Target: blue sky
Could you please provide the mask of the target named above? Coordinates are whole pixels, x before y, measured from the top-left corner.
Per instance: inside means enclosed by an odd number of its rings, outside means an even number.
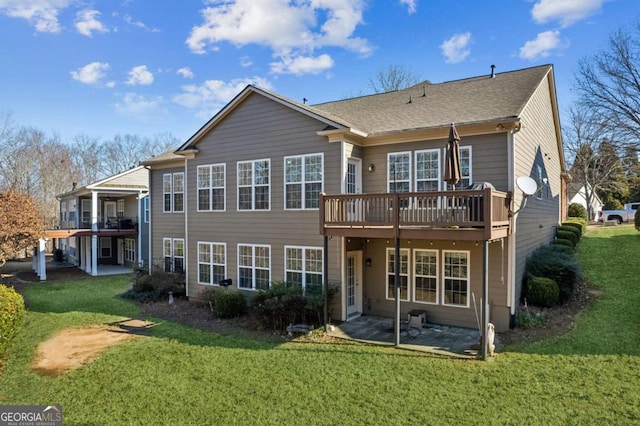
[[[67,142],[80,133],[104,139],[126,133],[149,137],[169,132],[181,140],[186,140],[248,83],[264,87],[301,102],[306,97],[311,105],[367,92],[369,80],[381,66],[399,65],[435,83],[490,73],[490,65],[495,63],[497,73],[548,63],[554,64],[560,109],[564,110],[575,100],[571,88],[579,60],[605,47],[609,34],[621,26],[631,27],[640,16],[640,3],[636,0],[165,0],[0,0],[0,113],[10,113],[16,125],[36,127],[49,135],[57,133]]]

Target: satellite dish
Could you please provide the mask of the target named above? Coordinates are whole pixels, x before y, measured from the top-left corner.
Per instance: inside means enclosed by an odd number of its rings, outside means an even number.
[[[521,176],[516,179],[516,183],[518,187],[526,196],[530,196],[534,194],[537,190],[537,184],[531,177],[527,176]]]

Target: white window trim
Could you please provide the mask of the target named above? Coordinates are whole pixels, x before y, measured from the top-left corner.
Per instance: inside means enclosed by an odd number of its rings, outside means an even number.
[[[150,217],[150,198],[147,194],[147,196],[143,198],[143,207],[144,223],[149,223]]]
[[[435,305],[439,305],[440,295],[440,254],[439,250],[429,249],[413,249],[411,258],[413,262],[410,270],[412,274],[410,281],[412,283],[413,293],[413,302],[422,304]],[[434,302],[422,301],[417,300],[416,297],[417,292],[416,287],[416,278],[424,276],[422,275],[418,275],[416,271],[416,267],[417,263],[416,258],[418,252],[430,252],[435,254],[436,260],[436,277],[435,275],[436,284],[435,288],[436,292],[435,300]],[[433,278],[429,276],[425,276],[425,277]]]
[[[468,150],[469,154],[469,173],[468,178],[470,184],[473,184],[473,162],[472,145],[466,145],[464,146],[460,146],[460,151]],[[451,190],[452,186],[446,182],[443,182],[443,189],[446,191]],[[446,161],[446,147],[443,150],[443,155],[441,156],[442,162]],[[444,163],[442,166],[441,173],[444,173]],[[461,175],[461,180],[467,177]],[[467,188],[462,188],[465,189]]]
[[[405,182],[405,180],[397,181],[394,176],[392,179],[391,172],[391,156],[396,156],[409,155],[409,174],[408,183],[409,185],[408,192],[412,192],[412,177],[413,173],[412,168],[412,151],[405,151],[401,152],[391,152],[387,154],[387,193],[393,192],[391,190],[391,183]],[[395,175],[395,170],[393,174]]]
[[[186,183],[185,179],[184,172],[177,172],[173,173],[172,180],[172,211],[175,213],[183,213],[184,211],[185,198],[184,196]],[[182,205],[180,210],[176,210],[175,198],[177,194],[182,194]],[[182,177],[182,191],[175,191],[175,181],[177,177]]]
[[[302,285],[303,293],[306,289],[307,285],[307,279],[306,281],[307,274],[318,275],[318,272],[307,271],[306,267],[307,257],[307,250],[316,250],[320,252],[320,258],[321,268],[320,274],[322,279],[324,268],[324,251],[323,247],[307,246],[302,246],[284,245],[284,277],[286,281],[287,272],[302,273]],[[302,250],[302,270],[289,269],[287,265],[287,249],[295,249]]]
[[[165,270],[166,260],[168,257],[171,261],[170,262],[171,267],[169,268],[170,272],[173,267],[173,239],[171,238],[163,238],[162,241],[163,262],[162,266],[162,270],[166,272]],[[167,240],[169,243],[169,253],[166,252],[167,244],[166,246]]]
[[[174,238],[172,242],[172,266],[171,268],[172,272],[176,272],[175,269],[175,260],[178,259],[182,259],[182,261],[183,271],[180,273],[185,273],[187,265],[185,263],[185,254],[186,250],[185,241],[183,238]],[[182,244],[182,250],[183,252],[181,256],[176,255],[176,242],[181,242]]]
[[[217,163],[213,164],[203,165],[197,167],[196,182],[196,204],[198,212],[226,212],[226,198],[227,194],[226,185],[227,180],[226,177],[226,163]],[[213,187],[213,167],[219,167],[223,167],[224,182],[222,187]],[[213,209],[213,189],[222,189],[224,193],[223,202],[223,209]],[[198,180],[199,172],[203,168],[208,168],[209,172],[210,180],[208,188],[200,188]],[[209,189],[209,209],[200,209],[200,190],[204,189]]]
[[[205,285],[219,286],[219,282],[213,282],[213,266],[223,266],[225,271],[225,275],[227,275],[227,244],[223,242],[215,242],[197,241],[197,257],[198,261],[197,280],[198,284]],[[200,270],[199,268],[201,264],[209,265],[210,269],[210,282],[200,281]],[[214,258],[214,246],[222,246],[224,250],[224,263],[222,264],[215,263]],[[200,261],[200,249],[201,245],[209,245],[210,255],[209,262],[207,263]]]
[[[442,188],[442,181],[443,173],[442,175],[441,153],[440,149],[437,148],[433,149],[418,150],[414,152],[413,168],[414,172],[413,181],[413,187],[417,192],[418,188],[418,154],[423,153],[436,153],[437,155],[438,168],[437,171],[437,178],[432,180],[422,180],[428,182],[437,181],[437,189],[439,192]]]
[[[100,237],[100,241],[99,256],[101,258],[111,258],[113,254],[112,251],[112,241],[111,237]],[[107,249],[108,247],[109,252],[109,256],[104,256],[103,253],[103,249]],[[106,245],[105,242],[109,242]]]
[[[315,153],[311,154],[288,156],[284,157],[283,164],[283,171],[284,175],[283,182],[283,206],[285,210],[299,211],[300,210],[319,210],[319,203],[317,207],[306,207],[306,183],[318,183],[314,181],[307,182],[305,178],[306,174],[305,165],[305,159],[309,157],[314,157],[319,156],[321,160],[321,168],[320,193],[324,192],[324,153]],[[286,168],[287,160],[296,158],[300,158],[302,170],[301,173],[301,182],[286,182]],[[301,196],[302,208],[287,208],[287,185],[292,185],[294,184],[301,185]]]
[[[469,308],[470,306],[471,291],[470,286],[471,260],[470,251],[462,250],[442,250],[442,258],[441,267],[442,275],[441,284],[442,290],[442,305],[447,307],[462,308]],[[446,303],[446,299],[445,282],[448,277],[445,272],[446,268],[445,258],[448,253],[461,253],[466,254],[467,262],[467,276],[464,280],[458,277],[450,277],[453,279],[466,281],[467,285],[466,286],[467,290],[466,305]]]
[[[125,261],[134,262],[135,260],[136,252],[135,254],[136,243],[135,239],[126,238],[125,241],[125,250],[124,255]]]
[[[237,191],[237,201],[236,208],[238,212],[257,211],[271,211],[271,193],[272,171],[271,162],[270,158],[261,159],[238,161],[236,165],[236,171],[239,173],[240,164],[251,163],[251,209],[240,209],[240,188],[249,187],[249,185],[240,185],[240,180],[239,176],[236,176],[237,180],[236,187]],[[255,191],[256,187],[255,180],[255,164],[259,162],[267,162],[269,170],[268,181],[268,185],[259,185],[262,186],[266,186],[268,193],[268,202],[269,208],[265,209],[255,209]]]
[[[162,202],[163,206],[163,213],[169,213],[173,212],[173,177],[171,173],[164,173],[162,182],[163,194]],[[170,199],[169,208],[167,209],[165,200],[168,193]],[[169,183],[169,191],[166,191],[165,184],[168,179]]]
[[[237,247],[237,285],[238,289],[245,290],[257,291],[256,284],[256,270],[265,270],[265,268],[258,268],[255,266],[256,262],[255,259],[256,255],[255,252],[257,247],[265,247],[269,249],[269,265],[268,269],[269,275],[269,287],[271,286],[272,274],[272,269],[271,265],[272,259],[272,252],[271,245],[257,244],[252,244],[240,243]],[[240,276],[241,278],[240,270],[244,268],[248,269],[249,267],[240,264],[240,251],[242,247],[251,247],[252,251],[252,262],[251,266],[252,274],[252,284],[251,288],[244,287],[240,287]]]
[[[406,248],[400,248],[400,257],[402,257],[405,252],[407,255],[407,274],[400,273],[400,277],[405,276],[407,277],[407,299],[400,297],[400,301],[409,302],[411,299],[411,284],[410,280],[411,276],[411,253],[410,249]],[[391,248],[387,247],[385,254],[385,298],[388,300],[395,300],[395,297],[389,297],[388,292],[389,286],[389,282],[388,282],[390,274],[391,274],[389,266],[389,254],[391,253],[395,255],[395,248]]]

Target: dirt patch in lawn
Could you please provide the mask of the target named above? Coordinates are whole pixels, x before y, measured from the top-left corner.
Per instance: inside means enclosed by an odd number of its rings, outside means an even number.
[[[142,336],[153,324],[138,320],[126,320],[117,323],[81,328],[63,329],[38,346],[35,359],[31,367],[35,371],[45,375],[56,376],[79,368],[93,361],[102,353],[109,348],[122,343]]]

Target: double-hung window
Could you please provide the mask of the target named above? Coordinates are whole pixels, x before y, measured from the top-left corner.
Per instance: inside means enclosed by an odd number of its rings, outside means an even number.
[[[428,250],[416,249],[414,252],[414,281],[414,302],[438,304],[438,251],[434,250]]]
[[[224,243],[198,242],[198,283],[203,284],[208,284],[219,285],[220,281],[226,279],[226,244]]]
[[[322,285],[323,268],[323,249],[315,247],[305,247],[285,246],[285,279],[288,284],[293,284],[300,285],[305,291],[307,287],[314,286],[318,286]]]
[[[312,154],[308,155],[287,157],[284,158],[285,178],[285,209],[317,209],[319,206],[319,195],[322,191],[323,181],[323,154]]]
[[[443,251],[443,263],[444,299],[443,304],[447,306],[454,306],[469,307],[469,252],[463,251]]]
[[[411,192],[411,152],[402,152],[400,153],[389,153],[387,161],[387,186],[388,192]]]
[[[197,180],[198,190],[197,195],[198,211],[225,211],[225,185],[226,165],[223,163],[221,164],[198,166],[197,173]]]
[[[441,175],[440,172],[440,149],[430,149],[432,150],[415,151],[415,190],[420,192],[427,191],[436,191],[440,190]]]
[[[255,290],[268,289],[270,285],[271,266],[270,251],[270,246],[266,245],[260,245],[238,244],[238,288]]]
[[[183,171],[178,173],[168,173],[163,175],[163,212],[184,212],[184,175]]]
[[[409,300],[408,288],[409,266],[409,249],[400,249],[399,268],[399,278],[400,300],[405,301]],[[387,248],[387,299],[395,299],[395,248]]]
[[[144,223],[149,223],[150,217],[150,198],[151,197],[147,196],[143,199],[144,219]]]
[[[455,186],[455,190],[463,190],[468,188],[473,183],[472,178],[472,169],[471,165],[472,151],[471,146],[464,146],[460,148],[460,180]]]
[[[173,238],[163,238],[163,246],[164,272],[169,272],[184,273],[184,239]]]
[[[238,184],[238,210],[270,210],[270,159],[237,162]]]

